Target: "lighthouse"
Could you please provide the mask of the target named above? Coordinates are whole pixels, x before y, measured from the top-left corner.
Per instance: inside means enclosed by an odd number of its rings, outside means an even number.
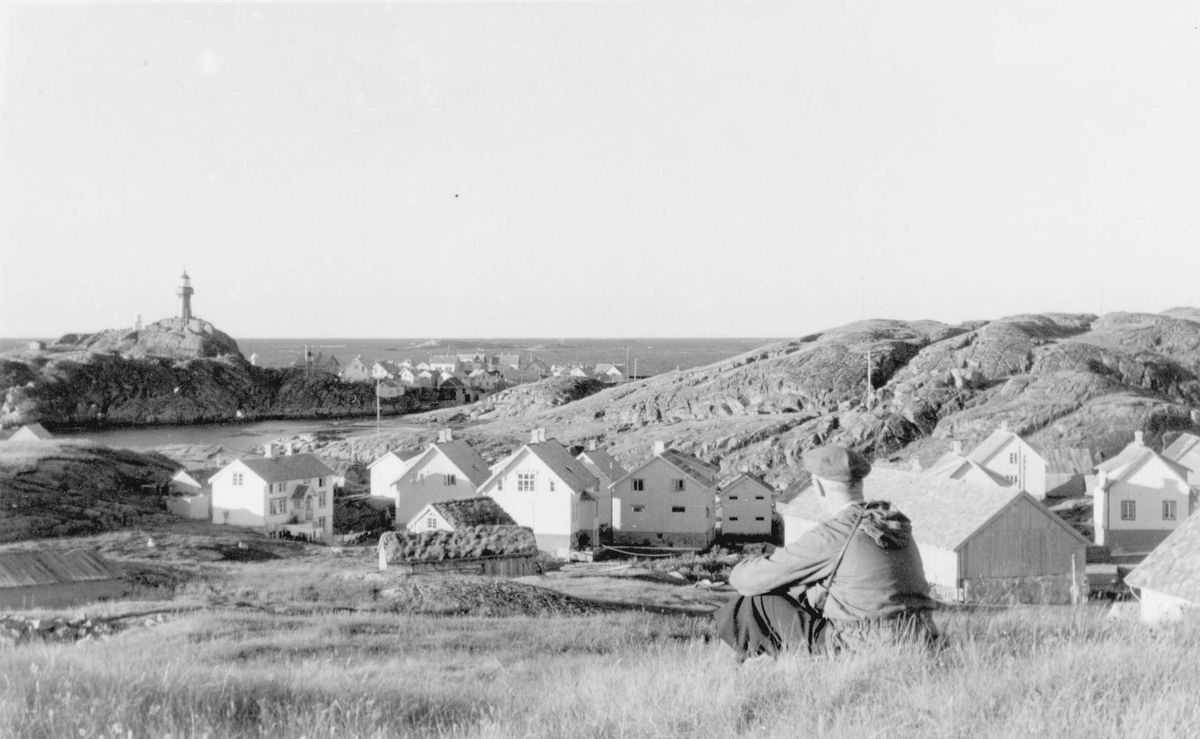
[[[180,318],[185,322],[191,321],[192,317],[191,304],[190,299],[194,291],[190,284],[190,279],[185,269],[180,279],[180,284],[176,291],[176,295],[180,298]]]

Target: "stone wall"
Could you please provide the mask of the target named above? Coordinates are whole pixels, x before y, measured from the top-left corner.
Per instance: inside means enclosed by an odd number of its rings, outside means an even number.
[[[1034,577],[1002,578],[979,578],[963,581],[963,597],[966,602],[986,604],[1007,604],[1066,605],[1072,603],[1072,579],[1070,574]],[[1076,573],[1075,581],[1079,602],[1085,602],[1089,593],[1086,573]]]

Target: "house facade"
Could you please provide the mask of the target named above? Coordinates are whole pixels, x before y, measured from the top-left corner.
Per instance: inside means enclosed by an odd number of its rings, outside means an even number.
[[[610,454],[604,450],[598,449],[594,438],[590,443],[588,449],[575,456],[599,481],[597,496],[598,525],[603,530],[611,530],[613,519],[613,500],[610,487],[612,483],[626,476],[629,472]]]
[[[393,485],[408,468],[410,462],[422,454],[422,450],[396,450],[387,452],[367,466],[370,480],[370,495],[375,498],[387,498],[394,502],[396,492]]]
[[[715,539],[717,468],[689,455],[666,449],[663,442],[656,442],[653,454],[650,459],[611,485],[614,509],[613,536],[615,543],[639,546],[701,548],[709,545]]]
[[[1096,476],[1088,481],[1093,499],[1095,544],[1107,546],[1117,553],[1134,553],[1149,552],[1166,539],[1172,531],[1180,527],[1195,509],[1195,496],[1188,482],[1188,469],[1161,456],[1145,445],[1140,430],[1133,442],[1117,455],[1096,466]]]
[[[343,382],[364,382],[372,379],[371,368],[367,364],[362,361],[361,357],[357,356],[348,362],[340,371],[340,377]]]
[[[465,442],[453,439],[452,431],[444,430],[439,435],[439,439],[410,461],[397,479],[391,485],[396,503],[394,520],[398,529],[403,529],[422,508],[431,503],[442,501],[476,497],[480,486],[489,476],[488,464]]]
[[[988,437],[967,455],[968,459],[1007,480],[1013,485],[1040,499],[1045,497],[1047,490],[1047,463],[1041,451],[1007,428],[1007,424],[1002,424],[1000,428]]]
[[[721,513],[721,533],[725,535],[762,537],[769,537],[772,531],[774,504],[774,490],[759,477],[744,472],[724,485],[719,492],[719,498]]]
[[[546,439],[544,428],[531,431],[530,441],[494,466],[491,475],[480,489],[480,493],[492,498],[520,525],[532,529],[540,549],[558,556],[566,556],[570,550],[590,547],[599,542],[599,523],[597,497],[599,493],[599,480],[556,439]]]
[[[332,534],[334,471],[311,453],[276,455],[268,444],[267,456],[243,458],[230,463],[209,479],[212,490],[212,523],[260,529],[267,534],[285,530],[294,534],[303,533],[325,538]]]

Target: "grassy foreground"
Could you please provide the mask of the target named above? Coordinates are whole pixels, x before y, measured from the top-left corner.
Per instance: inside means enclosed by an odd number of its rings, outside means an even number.
[[[459,618],[379,613],[287,615],[216,610],[181,616],[161,626],[127,632],[107,641],[70,646],[34,645],[0,652],[0,736],[7,737],[489,737],[1058,737],[1186,737],[1200,727],[1200,628],[1193,624],[1158,631],[1103,618],[1098,608],[938,614],[949,638],[947,649],[933,656],[898,648],[836,659],[793,658],[736,665],[728,648],[712,639],[712,621],[706,617],[625,612],[566,617]]]

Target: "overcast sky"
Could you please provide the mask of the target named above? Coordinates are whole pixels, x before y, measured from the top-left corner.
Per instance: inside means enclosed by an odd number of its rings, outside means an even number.
[[[195,313],[236,337],[492,337],[793,336],[869,317],[957,321],[1031,312],[1157,311],[1200,302],[1200,3],[969,3],[955,2],[580,3],[8,6],[4,12],[0,140],[0,336],[50,336],[174,316],[176,281],[184,266],[193,278]]]

